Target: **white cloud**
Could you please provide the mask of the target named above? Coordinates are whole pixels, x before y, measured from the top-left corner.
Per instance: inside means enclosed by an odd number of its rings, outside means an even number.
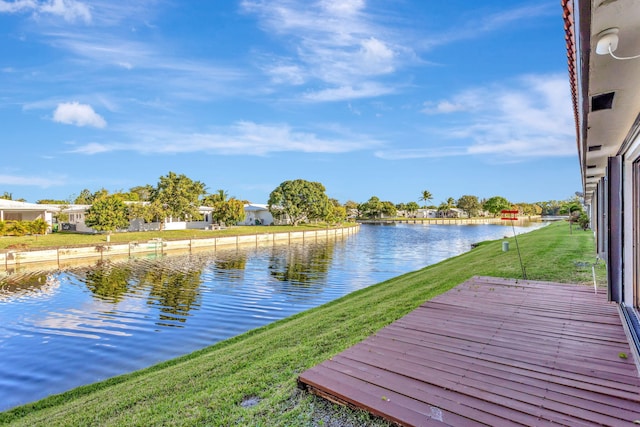
[[[338,101],[374,97],[389,94],[394,92],[393,88],[388,87],[371,82],[355,86],[346,86],[336,87],[307,93],[302,97],[306,100],[311,101]]]
[[[58,31],[49,35],[54,42],[55,46],[65,49],[81,58],[90,60],[97,64],[107,64],[116,66],[120,68],[131,69],[141,64],[148,64],[149,67],[153,67],[158,63],[158,59],[155,55],[154,51],[144,44],[133,41],[121,39],[110,35],[86,33],[87,34],[80,34],[76,32],[64,32]]]
[[[320,2],[320,6],[327,11],[332,14],[339,15],[352,15],[360,11],[364,8],[365,4],[365,0],[323,0]]]
[[[82,21],[89,24],[92,20],[91,10],[85,3],[74,0],[48,0],[44,1],[28,0],[24,0],[10,1],[0,0],[0,13],[8,13],[31,12],[37,15],[46,14],[62,17],[65,21],[70,22]]]
[[[382,82],[380,78],[396,72],[409,64],[427,64],[415,54],[415,49],[428,50],[434,47],[469,39],[476,39],[482,34],[498,31],[536,16],[548,15],[557,12],[548,4],[519,6],[512,8],[500,8],[499,12],[482,16],[475,15],[461,22],[451,22],[448,30],[439,29],[437,33],[429,34],[430,29],[427,25],[416,34],[409,34],[411,26],[403,27],[401,22],[368,8],[365,0],[323,0],[307,2],[295,2],[288,0],[244,0],[241,4],[244,11],[258,17],[261,26],[272,35],[280,36],[290,48],[289,62],[297,61],[300,75],[304,75],[306,84],[318,80],[328,87],[316,96],[305,95],[304,99],[323,102],[372,96],[394,92],[398,84],[389,78]],[[353,98],[348,97],[349,93],[345,88],[365,84],[387,85],[388,90],[378,92],[352,91]],[[300,79],[276,78],[272,81],[281,84],[302,84]],[[452,103],[439,105],[439,109],[455,111],[464,106]],[[331,96],[332,92],[341,93],[341,96]]]
[[[65,184],[64,178],[60,177],[39,177],[31,175],[27,176],[0,174],[0,184],[3,185],[31,186],[35,186],[43,188],[47,188],[51,187]]]
[[[39,13],[48,13],[54,15],[63,17],[68,22],[83,21],[86,23],[90,23],[92,19],[89,7],[84,3],[73,0],[50,0],[40,5],[38,9]]]
[[[91,66],[112,67],[134,71],[126,76],[126,80],[123,84],[129,85],[139,91],[146,89],[162,97],[198,100],[211,100],[211,94],[224,94],[232,92],[237,95],[239,81],[246,82],[247,71],[239,67],[218,66],[207,61],[194,60],[190,58],[168,55],[161,46],[123,38],[116,34],[107,34],[100,32],[55,31],[48,34],[53,46],[69,52],[76,57],[74,61],[90,62]],[[240,90],[248,91],[248,85],[243,85]],[[154,77],[160,73],[162,77]],[[89,78],[88,83],[94,81]]]
[[[436,102],[425,102],[423,112],[427,114],[438,114],[460,112],[473,112],[483,108],[483,99],[486,95],[484,89],[474,89],[472,90],[468,90],[458,94],[456,94],[450,99],[443,100]]]
[[[434,106],[430,103],[425,103],[425,109],[422,111],[428,114],[443,113],[450,113],[458,111],[463,111],[467,108],[462,104],[454,103],[453,101],[445,100],[439,102]]]
[[[375,17],[365,12],[366,3],[362,0],[327,0],[310,3],[305,2],[297,3],[285,0],[253,1],[246,0],[242,4],[244,11],[257,15],[266,31],[282,37],[291,48],[291,57],[286,60],[290,68],[283,69],[264,67],[274,76],[300,76],[296,79],[274,78],[275,83],[299,84],[319,80],[329,87],[314,96],[304,95],[305,100],[328,101],[374,96],[393,92],[393,87],[385,82],[386,90],[345,90],[359,85],[372,87],[384,85],[377,78],[395,71],[404,64],[415,59],[412,49],[400,45],[394,39],[394,30],[374,24]]]
[[[348,104],[348,108],[354,115],[361,116],[361,114],[362,114],[360,110],[356,108],[349,102]]]
[[[92,143],[82,145],[82,146],[76,149],[69,151],[74,153],[91,155],[96,154],[114,151],[114,146],[104,145],[106,144]]]
[[[266,68],[266,72],[272,76],[272,80],[274,83],[281,84],[300,85],[305,83],[305,71],[300,66],[293,64],[281,64]]]
[[[568,86],[565,75],[532,75],[520,78],[509,86],[502,84],[489,87],[477,88],[453,95],[451,99],[428,103],[424,112],[430,115],[430,123],[435,123],[433,116],[456,113],[456,121],[440,126],[430,124],[438,140],[436,145],[415,149],[381,151],[375,154],[384,159],[397,159],[479,155],[489,156],[498,161],[523,160],[534,157],[576,156],[573,119]]]
[[[36,9],[38,5],[35,0],[24,0],[8,1],[0,0],[0,13],[16,13],[24,11],[28,11]]]
[[[483,16],[475,16],[468,22],[452,23],[450,31],[443,31],[425,39],[422,44],[424,48],[430,49],[439,46],[470,39],[476,39],[486,33],[490,33],[504,29],[506,27],[519,24],[520,22],[530,20],[535,17],[542,16],[553,16],[557,15],[557,11],[554,5],[547,2],[540,2],[540,4],[518,6],[512,9],[506,8],[500,8],[500,12]]]
[[[392,72],[394,69],[393,61],[396,54],[385,43],[373,37],[369,38],[369,39],[361,41],[361,48],[360,53],[362,57],[362,66],[366,69],[372,69],[381,74]]]
[[[209,154],[228,155],[250,155],[261,156],[278,152],[327,153],[343,153],[379,146],[380,142],[365,135],[353,135],[339,129],[326,127],[323,131],[329,136],[322,136],[313,132],[296,130],[285,124],[260,124],[248,121],[239,121],[228,127],[214,132],[185,132],[181,133],[165,129],[130,129],[132,143],[118,143],[106,144],[92,143],[76,147],[68,152],[89,155],[112,151],[134,151],[145,154],[155,153],[160,154],[187,153],[200,152]]]
[[[77,102],[73,102],[69,103],[62,103],[58,105],[53,115],[53,120],[60,123],[76,125],[77,126],[88,126],[100,128],[104,128],[107,124],[103,117],[96,113],[90,105],[86,104],[81,104]]]

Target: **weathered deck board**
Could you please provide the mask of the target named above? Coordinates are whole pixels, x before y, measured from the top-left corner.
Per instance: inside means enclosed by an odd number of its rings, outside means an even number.
[[[475,277],[446,293],[436,297],[374,335],[300,375],[299,385],[330,400],[364,409],[400,425],[413,426],[450,425],[560,425],[581,426],[604,425],[628,425],[640,419],[640,378],[633,360],[619,358],[620,353],[631,354],[616,306],[607,302],[604,293],[594,294],[593,288],[573,285],[482,277]]]

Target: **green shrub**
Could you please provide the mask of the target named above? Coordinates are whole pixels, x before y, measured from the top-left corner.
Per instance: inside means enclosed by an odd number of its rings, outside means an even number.
[[[28,222],[24,221],[14,221],[9,224],[8,231],[15,236],[23,236],[29,232],[29,226]]]
[[[42,235],[46,234],[47,230],[49,226],[47,222],[41,218],[39,218],[35,220],[28,223],[28,228],[30,233],[33,234],[38,234]]]

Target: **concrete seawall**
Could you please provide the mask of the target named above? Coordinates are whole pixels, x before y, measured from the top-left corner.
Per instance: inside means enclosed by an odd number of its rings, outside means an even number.
[[[349,227],[261,234],[229,236],[195,239],[173,240],[152,239],[144,242],[112,243],[99,244],[94,246],[72,247],[26,251],[10,250],[0,254],[0,271],[9,272],[23,270],[24,268],[45,270],[50,269],[58,269],[89,264],[101,259],[123,259],[151,254],[160,255],[212,251],[218,248],[224,248],[260,246],[282,244],[288,244],[294,241],[313,242],[323,239],[337,239],[356,233],[359,229],[359,225]]]
[[[390,224],[397,223],[420,224],[447,225],[460,225],[483,224],[503,224],[510,225],[511,221],[506,221],[499,217],[485,217],[483,218],[406,218],[388,219],[358,220],[358,223],[365,224]],[[541,221],[541,216],[524,216],[518,218],[515,224],[519,224],[532,221]]]

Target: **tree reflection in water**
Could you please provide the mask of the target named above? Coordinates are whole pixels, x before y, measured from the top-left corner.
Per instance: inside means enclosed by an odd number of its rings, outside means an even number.
[[[98,261],[95,265],[89,268],[76,269],[73,273],[84,283],[94,296],[102,300],[118,304],[132,294],[143,295],[147,305],[159,311],[157,325],[161,326],[180,327],[186,320],[191,310],[199,306],[201,279],[202,272],[209,260],[205,255],[197,256],[185,255],[155,258],[137,259],[121,262],[113,262],[109,260]]]
[[[247,262],[248,252],[244,250],[240,251],[236,250],[228,250],[226,251],[220,251],[216,252],[216,256],[213,263],[214,267],[214,274],[217,280],[233,282],[243,282]]]
[[[158,325],[183,327],[179,323],[184,323],[189,315],[190,310],[199,306],[200,295],[201,277],[206,264],[206,259],[196,256],[164,257],[161,263],[158,263],[157,268],[148,268],[140,280],[141,284],[150,287],[147,304],[157,308],[160,312]]]
[[[85,273],[84,282],[89,290],[97,297],[104,300],[116,303],[121,301],[127,294],[129,287],[129,282],[133,273],[130,264],[124,263],[117,264],[107,260],[101,260],[96,263],[96,265]]]
[[[55,273],[47,272],[39,272],[9,274],[5,277],[0,276],[0,301],[8,302],[27,297],[36,297],[53,294],[60,284]]]
[[[324,282],[332,261],[335,246],[334,242],[328,241],[321,244],[291,245],[285,253],[278,252],[274,249],[269,260],[269,270],[270,276],[286,285],[281,287],[280,291],[286,293],[291,292],[290,286],[294,288],[317,288],[317,284]]]

